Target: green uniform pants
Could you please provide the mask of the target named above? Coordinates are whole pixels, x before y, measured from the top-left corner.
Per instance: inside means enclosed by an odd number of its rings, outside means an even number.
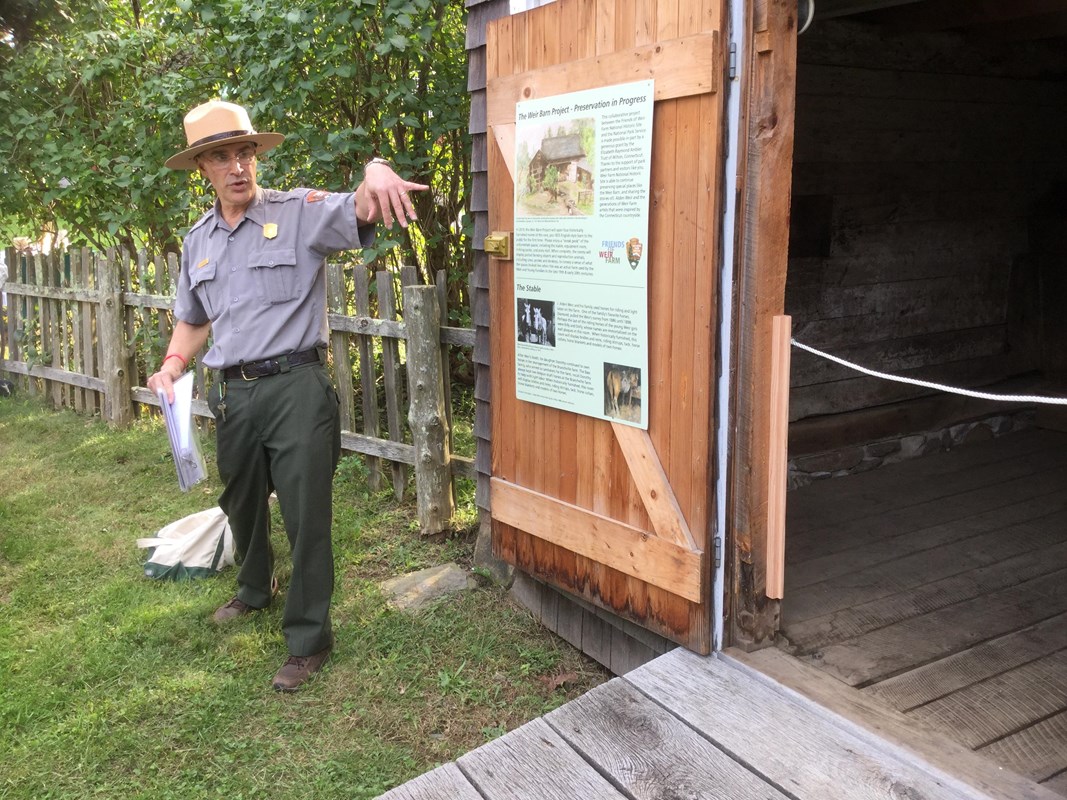
[[[329,611],[334,581],[332,545],[332,478],[340,456],[339,400],[321,364],[299,365],[279,374],[250,381],[240,379],[220,380],[210,394],[216,421],[218,466],[224,489],[218,503],[227,516],[233,533],[239,565],[237,597],[254,608],[270,604],[273,563],[268,495],[276,491],[291,551],[292,572],[283,615],[283,629],[290,655],[307,656],[333,645]]]

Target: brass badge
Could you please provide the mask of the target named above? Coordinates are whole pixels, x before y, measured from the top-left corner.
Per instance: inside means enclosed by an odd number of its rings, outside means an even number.
[[[278,227],[276,223],[266,223],[263,227],[263,234],[266,239],[274,239],[277,235],[278,231]]]

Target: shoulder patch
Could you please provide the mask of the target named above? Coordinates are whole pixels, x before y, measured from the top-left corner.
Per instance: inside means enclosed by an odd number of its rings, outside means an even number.
[[[306,203],[312,203],[322,201],[329,197],[331,193],[326,191],[318,190],[311,190],[306,197]]]
[[[298,189],[284,191],[269,189],[265,189],[261,188],[265,202],[272,203],[282,203],[294,200],[299,200],[303,198],[306,190]]]

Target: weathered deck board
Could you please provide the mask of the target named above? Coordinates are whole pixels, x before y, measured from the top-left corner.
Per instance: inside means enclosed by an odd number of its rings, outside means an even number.
[[[843,639],[859,636],[902,621],[919,617],[937,610],[977,598],[996,590],[1006,589],[1052,572],[1060,572],[1062,565],[1067,564],[1067,540],[1045,548],[1033,550],[958,574],[912,587],[901,587],[910,590],[889,595],[789,626],[789,640],[806,654]],[[1063,535],[1045,528],[1045,542]],[[1060,525],[1067,524],[1067,515],[1063,515]]]
[[[994,508],[965,514],[936,525],[903,532],[896,536],[813,559],[799,564],[790,561],[786,576],[786,585],[791,601],[802,601],[804,593],[799,591],[815,583],[832,580],[878,564],[916,552],[928,552],[939,546],[1036,519],[1067,507],[1067,468],[1020,480],[1012,487],[1011,500],[1002,500],[1002,504]]]
[[[1067,646],[1067,612],[1050,618],[1032,627],[997,638],[916,669],[867,687],[863,690],[898,710],[908,711],[980,681],[1004,672]]]
[[[457,766],[453,762],[441,766],[393,789],[381,796],[381,800],[435,800],[439,798],[453,798],[457,800],[481,800],[482,796],[467,780]]]
[[[756,765],[766,780],[800,798],[848,797],[852,800],[892,797],[961,798],[962,787],[948,783],[946,776],[937,775],[896,758],[840,726],[834,718],[815,704],[786,697],[772,687],[724,664],[721,659],[701,659],[683,650],[672,651],[628,675],[627,679],[673,713],[703,732],[738,760]],[[708,698],[723,698],[726,702],[708,702]]]
[[[1025,777],[1007,772],[991,760],[970,751],[935,728],[909,717],[778,650],[766,649],[751,654],[733,650],[727,651],[729,657],[795,691],[871,735],[895,743],[904,758],[912,759],[919,764],[926,763],[949,774],[966,776],[968,783],[987,796],[1004,800],[1033,800],[1052,797]]]
[[[1067,559],[1067,434],[1038,428],[857,476],[825,482],[814,493],[800,488],[789,497],[792,518],[799,532],[791,554],[818,554],[799,563],[787,560],[787,588],[783,611],[783,637],[811,665],[920,722],[951,737],[999,765],[1041,782],[1049,790],[1067,797]]]
[[[927,727],[777,651],[702,657],[679,648],[464,756],[382,796],[386,800],[491,800],[600,798],[718,800],[860,800],[889,797],[934,800],[1059,800],[1058,796],[1028,779],[1012,774]]]
[[[977,443],[948,452],[935,454],[848,477],[850,491],[842,494],[837,486],[842,479],[816,482],[790,495],[789,537],[796,541],[829,525],[835,525],[900,507],[901,492],[906,491],[913,504],[945,495],[945,488],[940,479],[968,471],[978,471],[990,467],[1028,470],[1026,464],[1033,455],[1050,449],[1049,443],[1036,431],[1029,431],[1004,439]]]
[[[890,510],[873,510],[869,516],[821,528],[817,536],[793,537],[787,540],[787,558],[796,563],[895,536],[904,532],[957,519],[961,516],[1001,507],[1004,503],[1001,491],[1005,486],[1010,490],[1012,481],[1020,487],[1042,472],[1064,467],[1067,462],[1067,450],[1043,450],[1021,459],[1011,459],[1003,464],[987,465],[978,470],[965,471],[955,476],[939,476],[928,481],[938,487],[940,493],[915,503],[915,496],[920,490],[916,487],[897,494],[899,503],[906,497],[908,502]],[[883,469],[889,470],[901,465],[895,464]],[[852,481],[848,476],[837,481]]]
[[[935,582],[966,575],[969,571],[997,565],[1007,559],[1034,554],[1043,548],[1064,543],[1059,530],[1067,526],[1067,490],[1059,495],[1063,509],[1018,524],[1003,526],[985,533],[948,543],[944,546],[903,555],[838,578],[824,580],[810,586],[783,610],[783,620],[790,626],[837,612],[860,607],[911,589],[925,589]]]
[[[1067,710],[977,750],[997,762],[1011,765],[1015,771],[1036,781],[1045,780],[1062,771],[1064,754],[1067,750]]]
[[[616,789],[587,762],[582,759],[543,719],[536,719],[508,734],[483,746],[460,758],[457,763],[470,782],[486,797],[495,800],[527,800],[531,798],[570,800],[577,797],[592,800],[624,800],[625,796]]]
[[[1067,770],[1064,770],[1041,784],[1046,788],[1064,797],[1067,797]]]
[[[912,716],[927,721],[946,731],[955,732],[956,739],[969,747],[976,748],[991,744],[1012,733],[1044,720],[1067,708],[1067,650],[1062,650],[966,688],[916,709]],[[990,711],[977,718],[973,712],[976,706]]]
[[[1061,569],[1018,585],[946,607],[925,615],[905,620],[854,638],[825,646],[809,658],[823,669],[851,685],[859,686],[891,676],[995,637],[1030,626],[1067,610],[1067,569]]]
[[[637,800],[670,797],[697,797],[709,800],[768,800],[786,797],[728,756],[673,715],[653,702],[626,681],[617,679],[601,686],[549,714],[545,719],[584,757],[598,766]]]

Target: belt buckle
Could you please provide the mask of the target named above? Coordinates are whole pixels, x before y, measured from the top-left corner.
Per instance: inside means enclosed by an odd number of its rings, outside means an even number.
[[[240,368],[240,375],[243,380],[247,382],[251,382],[257,380],[263,376],[255,375],[250,377],[245,374],[246,365],[241,363]]]

